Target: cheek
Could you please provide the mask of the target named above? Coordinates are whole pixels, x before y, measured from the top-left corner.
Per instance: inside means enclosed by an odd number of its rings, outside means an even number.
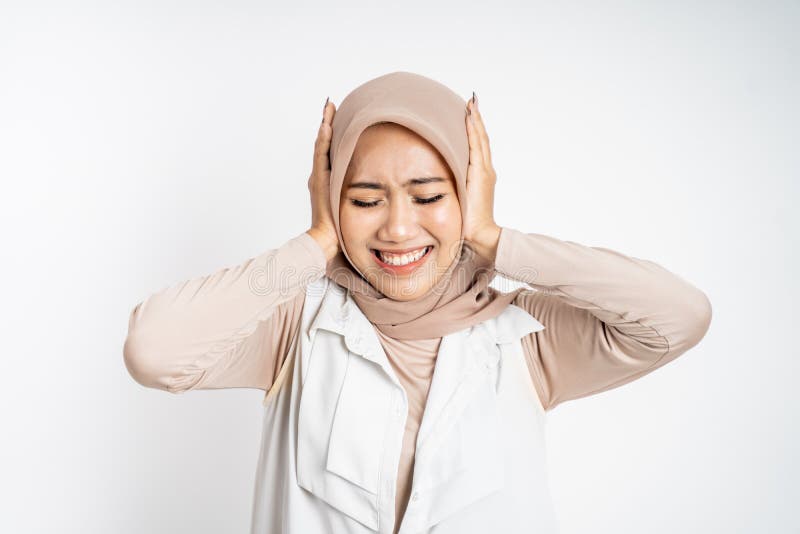
[[[448,244],[456,242],[460,239],[462,222],[460,206],[457,202],[451,202],[446,205],[438,206],[434,209],[430,210],[427,218],[429,230],[441,243]]]
[[[339,221],[342,238],[346,247],[349,251],[351,248],[350,244],[354,242],[358,237],[353,233],[358,227],[357,221],[353,216],[350,210],[344,209],[340,209]]]
[[[443,239],[447,236],[455,235],[455,239],[459,238],[461,234],[461,209],[457,202],[451,202],[446,205],[438,206],[428,212],[428,222],[437,232]]]
[[[340,210],[340,225],[342,236],[346,246],[349,244],[358,244],[362,243],[369,237],[373,223],[369,214],[365,213],[366,210],[344,206]],[[348,252],[351,250],[348,245]]]

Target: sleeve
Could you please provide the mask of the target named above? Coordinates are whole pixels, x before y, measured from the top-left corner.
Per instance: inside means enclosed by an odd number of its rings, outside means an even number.
[[[299,327],[306,286],[325,274],[326,259],[323,250],[309,234],[303,233],[288,241],[279,248],[267,251],[236,266],[219,270],[209,275],[180,282],[151,295],[135,306],[130,314],[128,332],[123,349],[124,362],[130,375],[141,385],[176,393],[197,389],[213,389],[242,387],[269,390],[282,364],[294,334]]]
[[[537,291],[523,290],[513,302],[542,322],[545,328],[522,338],[528,367],[545,410],[550,410],[560,403],[608,390],[630,382],[668,363],[698,343],[709,329],[712,313],[710,301],[702,291],[652,261],[631,257],[606,248],[591,247],[545,235],[502,228],[494,268],[502,276],[526,283]]]

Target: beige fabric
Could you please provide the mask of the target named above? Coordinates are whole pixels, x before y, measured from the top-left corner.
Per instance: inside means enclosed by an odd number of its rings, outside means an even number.
[[[495,267],[504,276],[527,283],[534,289],[521,292],[513,303],[530,313],[546,328],[522,339],[533,383],[545,409],[550,410],[562,402],[613,388],[636,379],[675,359],[702,339],[711,323],[711,306],[705,294],[687,281],[650,261],[634,258],[606,248],[588,246],[543,235],[502,228]],[[123,350],[125,365],[138,383],[178,394],[189,390],[240,387],[269,389],[285,358],[291,338],[297,333],[307,284],[325,271],[325,256],[315,240],[304,232],[278,248],[227,269],[172,285],[146,298],[133,309]],[[406,341],[393,339],[379,333],[379,338],[410,400],[397,483],[397,526],[407,502],[413,467],[414,445],[431,380],[440,338]],[[264,283],[272,273],[284,283]]]
[[[537,291],[522,292],[514,302],[545,325],[545,330],[522,339],[533,379],[545,409],[551,409],[560,403],[617,387],[633,380],[671,361],[699,342],[709,328],[712,314],[710,301],[703,292],[682,278],[651,261],[637,258],[603,247],[591,247],[545,235],[502,228],[495,268],[500,275],[525,282]]]
[[[432,379],[441,338],[435,338],[416,340],[398,340],[391,338],[376,328],[376,332],[390,362],[407,394],[408,404],[408,414],[398,470],[401,475],[397,477],[395,510],[396,526],[399,526],[410,496],[412,476],[416,449],[416,440]]]
[[[339,204],[344,178],[359,137],[364,129],[375,123],[385,121],[397,123],[417,133],[438,150],[453,172],[463,220],[467,219],[466,177],[469,160],[469,144],[465,125],[466,102],[446,86],[432,79],[413,73],[400,71],[380,76],[357,87],[344,98],[336,113],[332,124],[330,189],[331,211],[338,236],[341,252],[329,262],[327,275],[339,285],[348,289],[359,308],[375,327],[395,339],[425,339],[444,336],[498,316],[516,296],[519,291],[503,294],[488,286],[494,276],[491,259],[482,258],[464,243],[463,226],[457,258],[432,288],[424,295],[411,301],[394,301],[371,286],[350,261],[339,225]]]

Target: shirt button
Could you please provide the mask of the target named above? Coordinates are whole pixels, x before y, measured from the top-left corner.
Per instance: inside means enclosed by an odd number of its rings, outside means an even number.
[[[411,500],[415,502],[419,500],[418,499],[419,497],[417,492],[414,492],[411,497]]]

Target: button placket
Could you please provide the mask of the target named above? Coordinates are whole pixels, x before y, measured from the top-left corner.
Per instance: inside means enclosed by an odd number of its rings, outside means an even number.
[[[402,419],[404,415],[405,411],[405,403],[404,398],[402,393],[398,390],[395,394],[394,407],[395,415],[398,419]]]

